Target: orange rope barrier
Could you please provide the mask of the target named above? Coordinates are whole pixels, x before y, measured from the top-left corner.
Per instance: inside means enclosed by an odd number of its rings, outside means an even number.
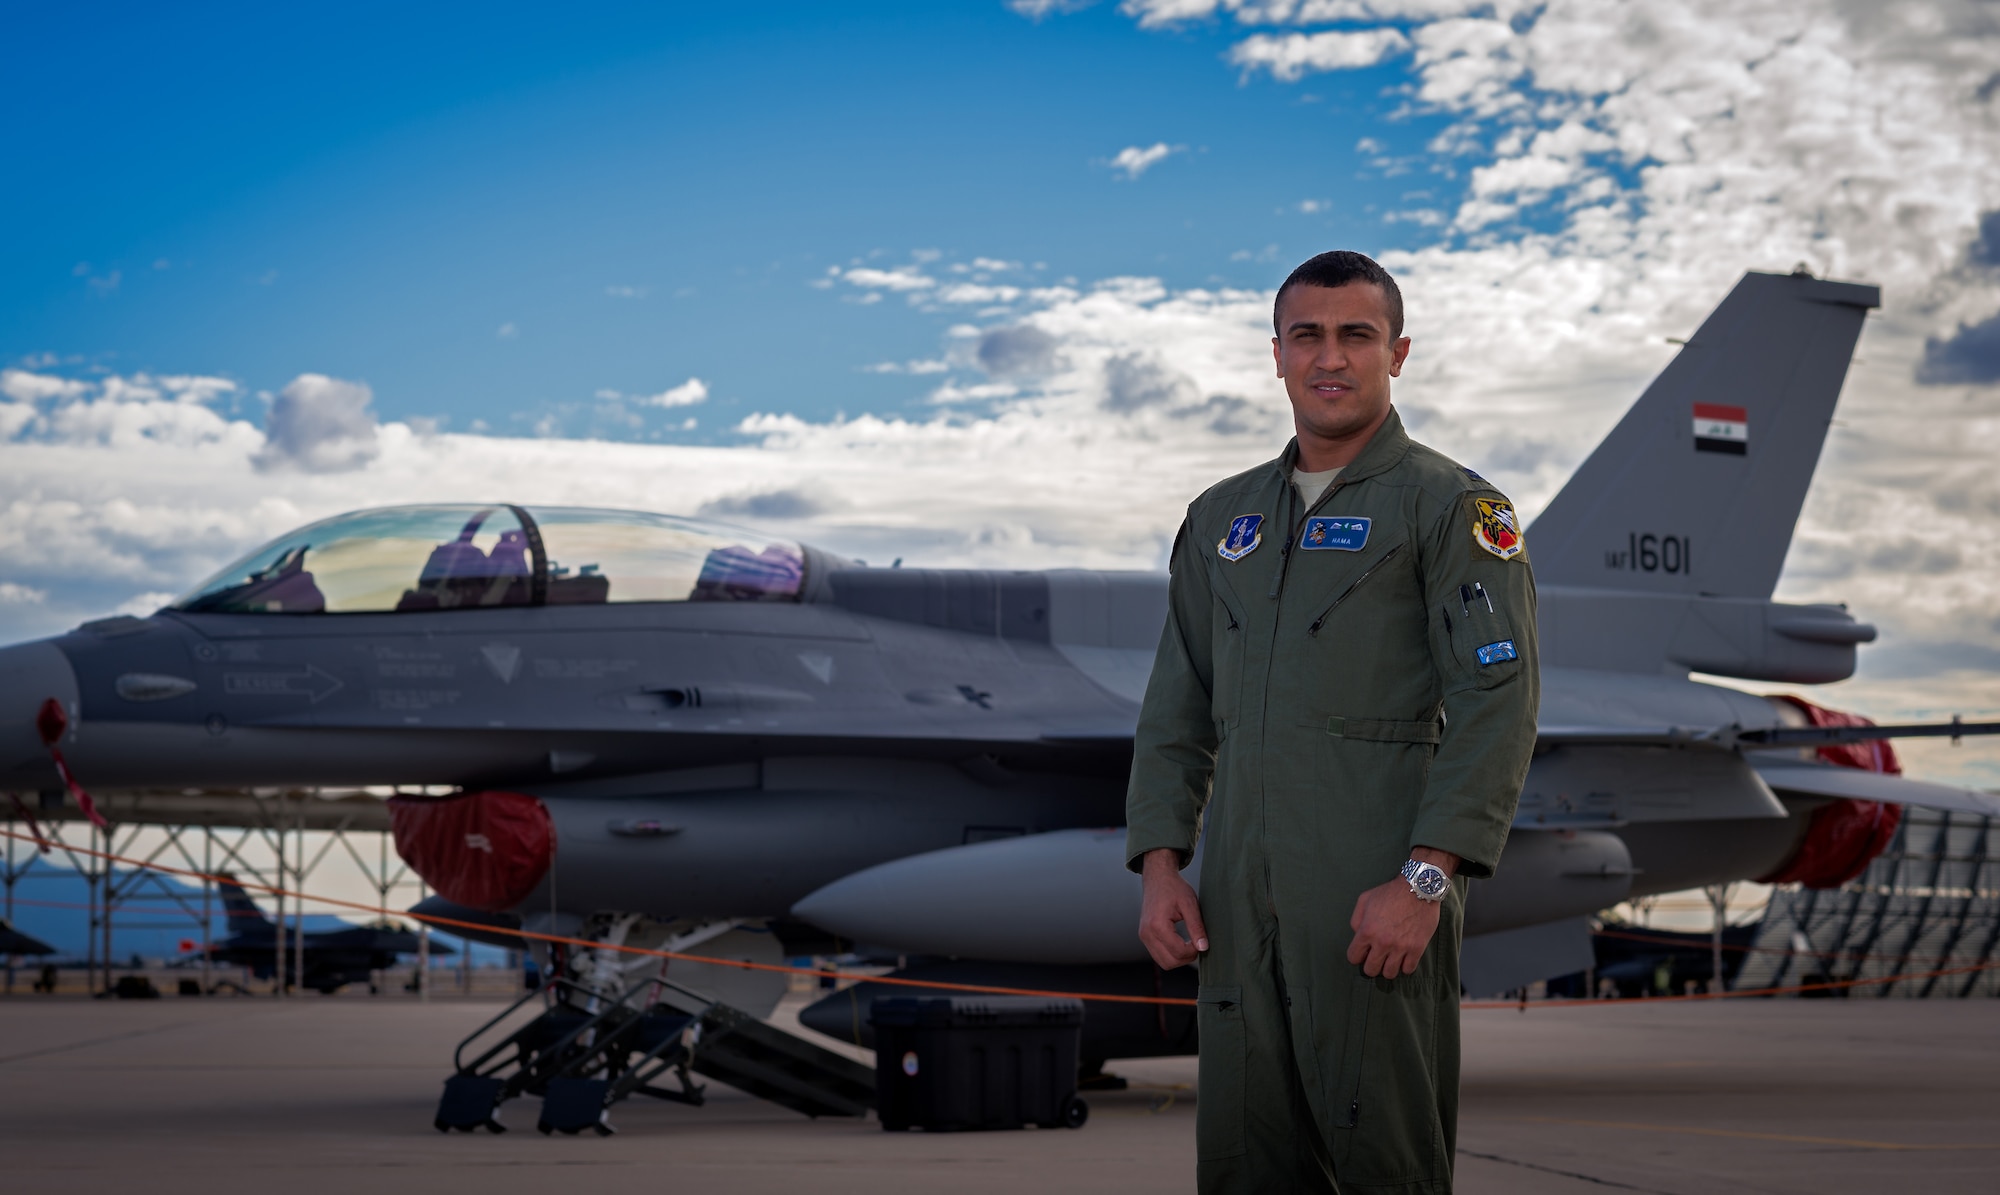
[[[360,902],[284,889],[231,877],[226,881],[267,895],[299,899],[375,915],[411,918],[431,925],[487,932],[507,932],[527,940],[594,950],[601,950],[747,970],[851,980],[898,986],[968,992],[978,994],[1011,995],[1149,1005],[1195,1006],[1196,1000],[1178,998],[1071,992],[911,979],[834,970],[752,962],[627,945],[616,945],[573,937],[526,930],[500,930],[493,925],[431,914],[418,914]],[[128,857],[89,848],[69,848],[81,854],[111,862],[207,882],[225,882],[221,876]],[[12,830],[0,830],[0,836],[30,842],[28,836]]]
[[[1194,1007],[1198,1001],[1181,998],[1074,992],[910,979],[837,970],[751,962],[590,940],[523,929],[506,931],[526,940],[748,970],[857,981],[914,988],[1156,1006]],[[1759,997],[1851,988],[1985,971],[2000,966],[1998,961],[1914,973],[1735,991],[1618,999],[1567,999],[1524,1001],[1462,1001],[1462,1010],[1621,1006]],[[106,861],[207,882],[228,882],[268,895],[293,898],[380,916],[406,917],[436,926],[496,933],[493,925],[430,914],[421,914],[332,897],[316,895],[128,857],[89,848],[67,848]],[[31,837],[14,830],[0,830],[0,837],[33,842]]]

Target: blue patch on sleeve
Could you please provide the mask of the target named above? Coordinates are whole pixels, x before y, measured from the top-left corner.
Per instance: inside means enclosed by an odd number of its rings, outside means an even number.
[[[1475,653],[1480,664],[1486,666],[1501,662],[1517,660],[1518,658],[1513,640],[1505,640],[1479,647]]]
[[[1303,529],[1299,545],[1302,550],[1330,550],[1357,551],[1362,549],[1367,541],[1371,524],[1371,518],[1355,516],[1309,517]]]

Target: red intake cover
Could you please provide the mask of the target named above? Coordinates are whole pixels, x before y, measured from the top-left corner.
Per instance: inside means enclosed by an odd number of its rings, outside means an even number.
[[[1796,854],[1775,872],[1760,879],[1767,883],[1796,882],[1813,889],[1833,889],[1855,878],[1888,846],[1904,812],[1902,806],[1872,801],[1837,799],[1815,811]],[[1818,756],[1832,764],[1888,774],[1901,774],[1901,766],[1888,742],[1879,741],[1818,747]],[[1779,697],[1804,712],[1811,726],[1874,726],[1872,719],[1820,707],[1794,696]]]
[[[555,856],[555,834],[546,807],[535,797],[513,792],[486,791],[439,799],[401,796],[389,799],[396,850],[440,895],[457,904],[492,912],[508,911],[525,899],[551,867]]]

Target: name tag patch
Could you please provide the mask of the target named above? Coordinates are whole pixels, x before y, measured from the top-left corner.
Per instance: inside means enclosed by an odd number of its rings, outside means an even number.
[[[1299,545],[1302,550],[1325,550],[1358,551],[1364,547],[1369,535],[1371,520],[1366,517],[1344,516],[1315,516],[1307,519]]]
[[[1518,659],[1514,642],[1510,639],[1497,642],[1477,648],[1475,653],[1481,666],[1488,666],[1499,662],[1512,661]]]
[[[1231,522],[1229,532],[1218,544],[1218,554],[1226,561],[1238,561],[1254,551],[1261,543],[1261,524],[1265,516],[1259,512],[1236,516]]]

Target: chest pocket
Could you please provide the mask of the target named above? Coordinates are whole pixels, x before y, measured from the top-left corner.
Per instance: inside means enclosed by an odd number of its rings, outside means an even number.
[[[1336,588],[1330,600],[1325,602],[1308,627],[1308,635],[1317,636],[1343,604],[1363,592],[1372,580],[1378,580],[1392,568],[1399,566],[1405,547],[1404,543],[1396,543],[1372,556],[1353,579]]]
[[[1450,654],[1462,673],[1482,689],[1491,688],[1512,678],[1520,669],[1519,651],[1512,622],[1505,607],[1497,602],[1476,582],[1459,587],[1457,593],[1448,595],[1440,610],[1443,627],[1450,644]]]

